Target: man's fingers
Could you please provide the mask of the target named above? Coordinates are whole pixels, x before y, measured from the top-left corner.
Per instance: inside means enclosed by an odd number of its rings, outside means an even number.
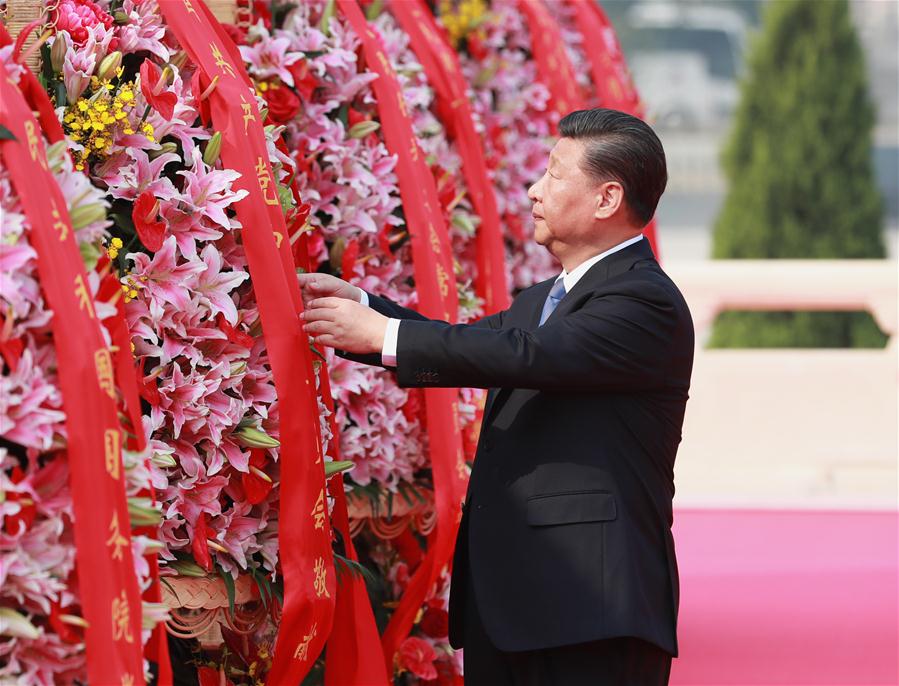
[[[302,314],[302,319],[307,322],[318,321],[335,321],[337,313],[333,308],[311,307],[312,302]]]
[[[321,334],[336,334],[337,326],[335,322],[329,321],[314,321],[312,322],[308,322],[303,326],[303,330],[308,334],[313,336]]]
[[[309,307],[313,309],[318,308],[327,308],[332,309],[340,307],[344,301],[344,299],[335,297],[323,297],[319,298],[315,298],[309,302]]]
[[[339,347],[337,340],[333,336],[325,334],[325,335],[316,336],[313,341],[315,345],[319,345],[334,348]]]

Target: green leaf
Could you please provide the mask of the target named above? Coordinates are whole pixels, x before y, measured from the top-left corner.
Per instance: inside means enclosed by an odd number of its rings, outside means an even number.
[[[326,462],[324,468],[325,476],[328,477],[339,472],[345,471],[355,466],[354,462],[346,460],[334,461]]]
[[[16,141],[17,139],[11,131],[6,127],[0,124],[0,140],[11,140]]]
[[[219,574],[221,577],[225,585],[228,598],[229,615],[233,618],[234,616],[236,592],[234,579],[229,572],[228,574],[224,569],[217,565]]]

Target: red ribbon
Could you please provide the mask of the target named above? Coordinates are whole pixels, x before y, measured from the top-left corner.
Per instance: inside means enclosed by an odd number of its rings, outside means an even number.
[[[49,169],[37,125],[29,106],[0,64],[0,120],[17,139],[0,141],[0,150],[31,226],[30,241],[38,256],[38,271],[47,302],[54,314],[51,322],[57,349],[59,379],[66,413],[67,447],[75,522],[76,557],[83,615],[89,625],[85,633],[88,678],[92,684],[143,684],[141,640],[141,601],[133,560],[121,453],[122,433],[118,423],[113,358],[104,342],[64,197]]]
[[[362,43],[366,64],[380,77],[373,82],[381,125],[387,147],[398,159],[396,167],[407,227],[410,234],[415,278],[421,312],[427,316],[453,322],[457,316],[458,303],[449,238],[433,177],[415,138],[403,95],[380,39],[367,22],[355,0],[338,0],[338,5]],[[467,475],[458,420],[457,392],[454,388],[425,389],[425,398],[437,516],[436,527],[430,536],[427,553],[412,578],[382,637],[385,660],[391,670],[400,644],[408,635],[427,592],[433,586],[452,554],[461,513],[461,500],[464,495]]]
[[[531,38],[532,52],[537,68],[539,80],[550,90],[553,105],[561,116],[585,107],[585,101],[576,80],[573,66],[566,52],[560,28],[541,0],[519,0],[518,5],[527,22]]]
[[[221,159],[225,166],[242,174],[235,184],[250,194],[235,205],[262,324],[280,407],[281,477],[279,552],[285,588],[284,603],[268,684],[295,684],[301,682],[322,650],[332,626],[336,592],[317,400],[308,337],[302,332],[298,315],[303,308],[285,223],[270,165],[254,90],[235,45],[201,0],[160,3],[160,8],[176,38],[201,72],[201,82],[208,84],[220,77],[209,98],[212,120],[222,135]]]
[[[508,309],[510,302],[505,266],[505,251],[500,220],[492,183],[489,177],[481,139],[474,126],[471,106],[467,94],[468,85],[462,73],[457,54],[451,47],[423,0],[403,1],[391,3],[392,13],[409,36],[412,48],[423,66],[429,83],[436,91],[439,101],[438,109],[448,134],[455,137],[463,163],[462,171],[473,205],[481,220],[476,236],[477,279],[476,293],[485,300],[485,315]]]
[[[575,23],[583,38],[582,44],[590,65],[595,88],[602,107],[618,110],[640,118],[644,117],[643,107],[626,65],[624,56],[612,25],[608,18],[598,3],[578,0],[568,0],[569,4],[574,10]],[[656,257],[660,255],[656,237],[656,223],[653,219],[643,230],[651,245]]]
[[[376,622],[364,579],[353,571],[345,570],[338,580],[333,626],[328,640],[325,661],[325,686],[388,686],[389,682]],[[347,501],[342,473],[328,479],[328,492],[335,500],[332,512],[332,525],[341,536],[347,559],[358,562],[359,558],[351,537]],[[328,420],[333,439],[332,452],[335,460],[339,460],[339,434],[327,366],[323,365],[319,372],[320,392],[330,413]],[[300,235],[292,249],[296,261],[307,272],[313,270],[307,246],[309,231]],[[291,189],[297,202],[301,202],[295,176],[291,182]],[[277,144],[287,153],[283,140]]]

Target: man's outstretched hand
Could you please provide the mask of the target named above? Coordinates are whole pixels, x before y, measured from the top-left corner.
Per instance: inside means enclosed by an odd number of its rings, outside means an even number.
[[[350,298],[335,296],[313,298],[307,302],[306,309],[301,315],[306,333],[314,339],[314,343],[332,347],[356,354],[378,353],[382,351],[388,318]],[[327,277],[338,281],[336,277]]]
[[[316,298],[335,297],[359,302],[362,290],[337,277],[321,273],[302,273],[297,275],[305,308],[309,306],[309,301]]]

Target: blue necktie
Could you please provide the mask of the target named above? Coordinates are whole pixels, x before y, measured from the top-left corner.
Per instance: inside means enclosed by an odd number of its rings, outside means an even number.
[[[563,277],[559,276],[550,291],[545,301],[541,315],[540,321],[538,326],[542,326],[546,320],[556,308],[566,293]]]

